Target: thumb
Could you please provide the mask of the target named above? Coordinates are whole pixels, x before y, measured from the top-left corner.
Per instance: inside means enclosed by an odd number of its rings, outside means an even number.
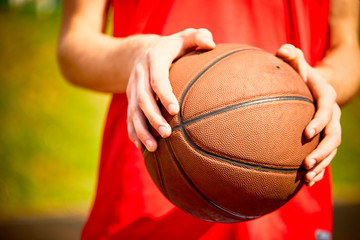
[[[186,48],[198,47],[202,49],[209,50],[214,48],[215,47],[215,43],[214,43],[212,34],[209,30],[202,28],[200,29],[187,29],[182,32],[183,38],[184,38],[184,42],[183,46]]]
[[[206,50],[210,50],[214,48],[216,44],[213,40],[213,36],[209,30],[203,28],[199,29],[188,28],[181,32],[177,33],[180,38],[182,42],[182,50],[177,57],[181,56],[187,50],[199,47],[201,49]]]

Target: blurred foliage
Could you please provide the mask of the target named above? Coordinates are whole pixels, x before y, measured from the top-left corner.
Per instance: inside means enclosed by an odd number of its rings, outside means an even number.
[[[342,142],[335,158],[332,162],[333,187],[336,200],[343,201],[360,201],[360,129],[360,96],[359,92],[352,101],[342,109],[341,123],[342,125]]]
[[[9,11],[21,13],[30,13],[35,14],[38,16],[59,15],[59,14],[61,10],[61,0],[0,0],[0,10],[5,11]]]
[[[96,170],[101,137],[101,130],[109,96],[86,91],[69,85],[60,75],[56,61],[56,48],[59,25],[59,16],[55,15],[39,18],[34,14],[15,11],[6,12],[2,11],[0,15],[0,114],[0,217],[25,213],[38,213],[44,211],[51,211],[71,209],[87,210],[92,197],[97,174]]]
[[[59,72],[56,61],[56,47],[59,25],[59,11],[44,15],[38,15],[32,10],[33,6],[26,6],[25,10],[19,9],[10,9],[3,4],[0,8],[0,143],[0,218],[26,214],[49,213],[59,211],[84,213],[89,207],[95,188],[102,127],[108,102],[109,96],[92,92],[74,87],[65,82]],[[342,121],[343,131],[343,142],[332,165],[334,184],[335,199],[360,199],[360,125],[360,96],[358,95],[351,103],[343,109]]]

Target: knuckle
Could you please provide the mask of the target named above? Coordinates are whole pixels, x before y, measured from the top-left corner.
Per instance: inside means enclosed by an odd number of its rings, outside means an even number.
[[[341,142],[341,138],[340,137],[336,137],[335,142],[335,147],[336,147],[335,151],[337,151],[337,148],[340,146]],[[335,153],[336,155],[336,152]]]
[[[156,49],[157,48],[153,47],[151,48],[146,52],[145,57],[146,58],[148,62],[152,62],[155,57],[156,53]]]
[[[211,33],[209,32],[211,31],[206,28],[200,28],[197,30],[205,33]]]
[[[291,48],[291,49],[295,48],[294,45],[287,43],[283,45],[284,47]]]
[[[318,168],[315,167],[313,171],[315,174],[315,176],[318,176],[319,172],[320,172]],[[320,162],[319,160],[318,162]]]
[[[194,33],[196,30],[197,29],[191,28],[187,28],[185,29],[181,32],[182,37],[183,36],[187,36]]]
[[[141,64],[140,63],[136,63],[136,65],[134,67],[136,73],[139,73],[141,70]]]
[[[291,50],[295,48],[292,44],[286,43],[287,44],[283,44],[280,48],[281,49],[286,49]]]
[[[165,77],[160,77],[152,76],[150,79],[150,84],[152,89],[157,96],[161,99],[167,98],[168,95],[171,90],[168,86],[166,82],[167,81]]]
[[[295,48],[296,56],[302,58],[304,57],[304,54],[302,50],[298,48]]]
[[[151,76],[150,79],[150,83],[151,87],[155,93],[156,92],[158,94],[159,94],[161,87],[160,89],[160,84],[156,77],[155,76]]]
[[[163,41],[155,44],[146,52],[145,57],[146,60],[149,67],[150,67],[151,69],[153,64],[158,62],[159,57],[161,58],[164,54],[164,48],[165,42]]]
[[[137,124],[139,121],[139,116],[138,118],[137,114],[132,114],[131,118],[130,116],[130,122],[131,120],[134,127],[135,131],[136,129]]]
[[[296,49],[294,45],[290,44],[284,44],[283,47],[283,49],[287,50],[288,52],[289,50],[290,55],[293,56],[295,52],[295,48]]]
[[[137,83],[140,79],[141,74],[142,76],[143,71],[142,67],[140,63],[139,63],[135,65],[134,68],[134,81]]]
[[[137,101],[140,106],[143,106],[146,102],[147,97],[146,97],[144,93],[138,93],[137,96]]]
[[[137,109],[134,105],[133,106],[132,104],[128,106],[128,118],[130,118],[131,119],[133,115],[134,115]]]
[[[205,35],[206,36],[207,36],[211,35],[211,33],[208,29],[204,28],[201,28],[197,30],[196,33],[196,37],[200,37]]]

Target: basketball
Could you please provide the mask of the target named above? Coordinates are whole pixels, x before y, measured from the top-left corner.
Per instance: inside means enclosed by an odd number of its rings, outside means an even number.
[[[258,48],[245,45],[223,44],[210,51],[193,51],[175,61],[170,68],[169,76],[173,91],[179,102],[180,108],[178,115],[171,117],[161,105],[161,112],[172,128],[171,136],[164,139],[152,131],[158,142],[158,149],[154,152],[143,151],[148,171],[157,186],[167,199],[187,213],[200,219],[217,222],[239,222],[254,219],[265,215],[279,208],[288,202],[302,187],[305,170],[302,165],[304,158],[318,145],[319,137],[308,140],[303,136],[304,129],[311,120],[315,112],[315,105],[311,94],[304,81],[292,67],[277,57]]]

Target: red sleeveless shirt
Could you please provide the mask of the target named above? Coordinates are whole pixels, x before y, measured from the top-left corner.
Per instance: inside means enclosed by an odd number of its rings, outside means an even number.
[[[329,174],[327,170],[324,179],[311,188],[305,187],[289,202],[277,211],[255,220],[233,224],[223,224],[206,222],[187,215],[170,203],[158,190],[147,172],[141,153],[128,138],[126,122],[127,102],[125,94],[115,94],[110,105],[104,132],[96,196],[91,213],[83,230],[82,239],[313,239],[330,236],[332,229],[332,207]],[[197,28],[207,28],[212,32],[216,43],[242,43],[256,46],[273,53],[284,43],[291,43],[302,49],[308,62],[313,65],[323,57],[327,44],[329,0],[281,0],[276,1],[260,0],[136,0],[113,0],[114,37],[125,37],[133,34],[152,33],[168,35],[190,27]]]

